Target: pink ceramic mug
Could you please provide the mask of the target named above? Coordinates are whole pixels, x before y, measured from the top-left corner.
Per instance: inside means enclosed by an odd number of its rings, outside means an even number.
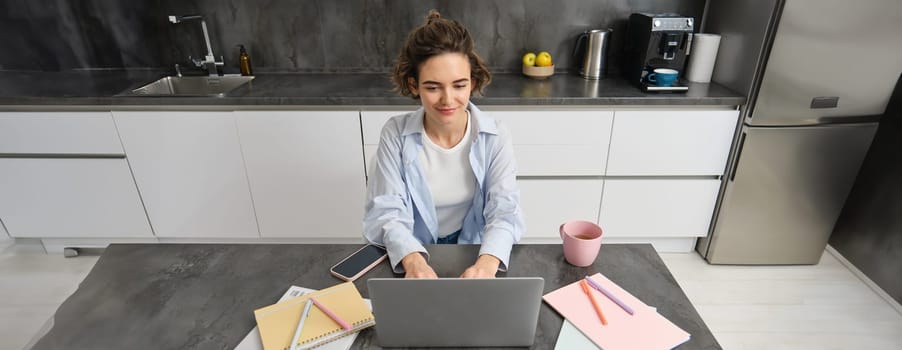
[[[570,264],[581,267],[589,266],[593,264],[599,252],[601,243],[602,229],[593,222],[577,220],[563,223],[560,227],[560,235],[563,241],[563,249],[565,258]]]

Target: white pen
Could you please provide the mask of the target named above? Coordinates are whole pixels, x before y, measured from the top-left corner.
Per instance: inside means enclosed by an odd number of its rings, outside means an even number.
[[[305,306],[300,319],[297,326],[295,333],[290,345],[290,350],[295,350],[297,347],[297,342],[299,338],[302,328],[311,308],[312,302],[309,298],[306,302]]]

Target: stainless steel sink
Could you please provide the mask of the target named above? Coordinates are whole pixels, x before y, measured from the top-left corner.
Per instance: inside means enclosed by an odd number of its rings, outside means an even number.
[[[145,85],[122,94],[126,96],[207,96],[220,97],[244,84],[249,82],[255,77],[251,76],[227,75],[225,76],[193,76],[187,77],[167,76]]]

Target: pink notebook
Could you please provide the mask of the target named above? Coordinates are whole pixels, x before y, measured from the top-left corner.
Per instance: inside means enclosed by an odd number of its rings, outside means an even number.
[[[628,349],[633,350],[671,349],[689,340],[690,335],[656,312],[654,308],[650,307],[599,273],[589,277],[609,291],[634,310],[634,315],[630,315],[599,291],[591,289],[603,312],[608,324],[603,326],[594,310],[590,300],[577,281],[547,294],[543,296],[544,300],[598,346],[606,350]]]

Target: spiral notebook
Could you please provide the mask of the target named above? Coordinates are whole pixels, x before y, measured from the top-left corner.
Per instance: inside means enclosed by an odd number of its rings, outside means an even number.
[[[234,350],[264,350],[258,327],[254,326],[239,344],[235,346]],[[316,350],[350,350],[359,332],[339,338],[317,347]],[[292,298],[315,292],[318,290],[292,285],[277,302],[285,301]],[[364,300],[372,311],[371,300],[364,298]]]
[[[334,286],[258,309],[254,311],[264,349],[269,350],[282,350],[290,348],[290,344],[307,300],[312,297],[322,304],[338,316],[352,325],[352,330],[348,331],[343,329],[327,315],[316,307],[311,308],[305,322],[298,341],[298,348],[303,349],[312,348],[360,331],[374,325],[375,321],[372,313],[353,283],[346,282]]]

